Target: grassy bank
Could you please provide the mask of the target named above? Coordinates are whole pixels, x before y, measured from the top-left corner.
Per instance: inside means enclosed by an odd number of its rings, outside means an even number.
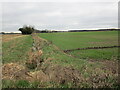
[[[16,38],[7,42],[3,42],[2,45],[2,51],[3,55],[2,53],[2,59],[3,63],[14,62],[16,62],[22,60],[26,60],[27,59],[28,51],[29,53],[31,46],[32,48],[32,42],[33,44],[32,37],[30,36],[22,36],[24,37]]]

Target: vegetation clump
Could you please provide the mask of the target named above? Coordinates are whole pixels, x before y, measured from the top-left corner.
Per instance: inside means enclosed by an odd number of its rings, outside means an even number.
[[[18,30],[22,32],[22,34],[32,34],[35,30],[33,26],[29,26],[25,25],[21,28],[18,28],[20,29]]]

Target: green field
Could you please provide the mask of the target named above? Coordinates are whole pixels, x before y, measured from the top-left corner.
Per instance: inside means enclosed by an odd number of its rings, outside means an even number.
[[[50,41],[57,46],[62,50],[73,49],[79,48],[94,47],[112,46],[116,45],[117,47],[118,43],[118,32],[116,31],[102,31],[98,32],[74,32],[58,33],[43,33],[39,34],[39,36]],[[70,54],[81,59],[103,59],[110,60],[117,59],[118,53],[118,49],[116,48],[110,48],[112,49],[107,49],[91,50],[83,50],[75,51],[68,53]]]
[[[9,39],[3,39],[2,48],[3,54],[2,59],[3,57],[3,66],[4,64],[3,75],[4,76],[2,88],[7,88],[93,88],[101,88],[107,87],[112,88],[116,88],[118,87],[117,78],[118,74],[117,73],[117,66],[118,48],[99,49],[83,50],[78,50],[66,53],[62,51],[68,49],[73,49],[86,47],[101,46],[109,46],[118,45],[118,32],[116,31],[109,31],[105,32],[75,32],[53,33],[42,33],[34,35],[26,35],[28,36],[21,35],[21,37],[8,40]],[[33,69],[29,68],[36,64],[36,60],[40,60],[41,61],[39,66],[37,69]],[[35,44],[35,47],[39,48],[42,53],[41,55],[38,55],[39,52],[37,50],[33,52],[32,53],[33,44]],[[45,80],[47,76],[48,76],[50,80]],[[24,70],[25,71],[30,74],[28,75],[25,74]],[[33,61],[32,64],[30,60],[34,60]],[[30,63],[26,64],[26,62],[30,62]],[[19,64],[17,63],[20,62]],[[15,76],[10,76],[13,75]]]
[[[41,37],[48,40],[53,42],[53,44],[54,44],[63,50],[67,49],[71,49],[80,48],[87,47],[102,46],[109,46],[118,45],[118,32],[116,31],[102,31],[100,32],[72,32],[56,33],[43,33],[39,34],[40,36]]]
[[[74,51],[67,53],[70,54],[78,58],[86,59],[90,60],[88,59],[99,60],[117,60],[118,59],[117,55],[118,57],[118,48],[108,48],[110,49],[106,48],[108,49],[104,49],[90,50],[84,50],[78,51],[80,50],[76,51]]]
[[[96,80],[98,79],[98,81],[97,83],[103,82],[104,82],[104,86],[107,82],[108,83],[110,84],[111,82],[115,83],[117,81],[113,80],[115,79],[114,75],[116,74],[110,74],[110,73],[112,69],[116,70],[114,66],[114,64],[118,58],[118,48],[99,49],[95,50],[80,50],[67,53],[67,54],[62,51],[62,50],[78,48],[94,46],[107,46],[118,45],[118,32],[116,31],[111,31],[109,32],[75,32],[71,33],[67,32],[63,33],[40,33],[39,36],[51,42],[52,40],[52,45],[45,47],[42,49],[44,53],[43,58],[46,58],[46,60],[50,57],[52,58],[51,63],[56,64],[58,64],[64,67],[73,67],[80,71],[82,74],[83,78],[88,79],[86,78],[91,78],[91,80],[96,77],[95,81]],[[84,80],[82,84],[81,82],[81,86],[86,87],[91,87],[91,84],[94,82],[88,81],[84,82]],[[93,42],[104,43],[102,44],[88,44],[88,42]],[[104,74],[106,76],[107,74],[108,80],[107,78],[105,79]],[[106,68],[106,65],[108,69],[103,69],[104,67]],[[100,80],[103,78],[104,78],[104,80],[102,81]],[[79,37],[85,37],[83,38],[77,38]],[[109,73],[109,71],[110,67],[111,69]],[[113,85],[113,87],[117,87],[115,86]],[[94,76],[93,78],[91,77]],[[104,76],[102,77],[100,76]],[[109,76],[110,75],[110,78]]]

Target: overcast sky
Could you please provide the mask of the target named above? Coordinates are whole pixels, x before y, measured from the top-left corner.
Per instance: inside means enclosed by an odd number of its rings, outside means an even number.
[[[117,28],[118,26],[118,7],[117,2],[22,2],[7,2],[2,4],[2,20],[3,28],[2,30],[7,32],[18,31],[18,29],[24,25],[34,25],[36,29],[42,30],[41,29],[57,30],[61,30],[80,29],[87,29],[106,28]]]

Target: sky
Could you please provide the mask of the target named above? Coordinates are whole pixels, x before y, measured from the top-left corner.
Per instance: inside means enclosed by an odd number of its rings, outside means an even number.
[[[74,0],[71,2],[71,0],[70,1],[70,2],[63,2],[65,1],[59,2],[54,2],[56,1],[50,2],[49,1],[43,2],[27,2],[29,1],[23,2],[6,2],[2,3],[2,15],[2,31],[7,32],[14,32],[18,31],[18,29],[24,25],[33,25],[36,29],[41,30],[45,29],[52,30],[72,30],[77,29],[75,30],[82,29],[92,29],[111,28],[118,28],[118,2],[114,0],[106,0],[106,2],[101,0],[94,1],[90,2],[89,1],[81,2]]]

